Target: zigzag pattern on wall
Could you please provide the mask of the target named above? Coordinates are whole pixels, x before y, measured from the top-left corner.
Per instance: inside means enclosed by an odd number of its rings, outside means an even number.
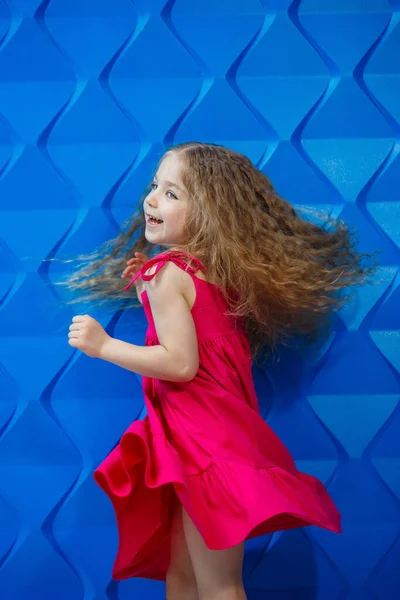
[[[399,336],[400,188],[400,0],[135,0],[0,0],[0,589],[3,600],[164,598],[162,583],[137,580],[113,582],[110,573],[118,540],[109,502],[93,482],[92,473],[131,421],[144,415],[139,377],[75,352],[67,345],[67,327],[78,309],[67,306],[57,285],[62,266],[44,259],[82,254],[114,235],[137,202],[165,146],[192,139],[222,143],[247,155],[270,177],[280,194],[295,204],[329,209],[359,229],[361,251],[380,250],[379,283],[357,290],[355,300],[339,316],[336,330],[317,363],[296,355],[255,375],[264,417],[292,451],[299,468],[321,478],[344,516],[342,536],[311,528],[275,534],[249,542],[244,567],[249,599],[392,600],[398,597],[400,546]],[[116,337],[143,344],[145,325],[142,311],[103,315],[90,310]]]

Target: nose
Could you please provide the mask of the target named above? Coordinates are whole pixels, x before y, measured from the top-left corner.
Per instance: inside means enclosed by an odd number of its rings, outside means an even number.
[[[153,190],[147,197],[145,201],[147,205],[148,205],[153,208],[156,208],[158,204],[157,195],[157,191],[155,190]]]
[[[146,206],[150,208],[151,209],[157,209],[157,203],[154,199],[146,198],[146,199],[144,203],[146,209]]]

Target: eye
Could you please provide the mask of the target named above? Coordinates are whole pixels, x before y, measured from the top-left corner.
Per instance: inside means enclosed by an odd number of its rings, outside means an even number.
[[[150,192],[157,188],[157,184],[153,182],[154,183],[151,183],[149,187],[150,191]]]
[[[169,190],[168,192],[167,190],[167,194],[170,199],[172,196],[172,199],[177,199],[177,197],[173,192]]]

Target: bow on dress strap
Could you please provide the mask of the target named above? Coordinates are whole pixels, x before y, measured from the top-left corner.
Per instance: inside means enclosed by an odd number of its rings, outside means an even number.
[[[140,276],[145,281],[150,281],[165,264],[167,261],[172,261],[184,270],[194,273],[200,270],[206,271],[206,269],[197,258],[185,253],[176,251],[174,252],[169,252],[155,257],[146,262],[133,277],[124,290],[128,290]],[[157,265],[154,273],[146,276],[146,272],[154,265]],[[186,258],[190,258],[195,263],[196,267],[189,266],[185,259]]]

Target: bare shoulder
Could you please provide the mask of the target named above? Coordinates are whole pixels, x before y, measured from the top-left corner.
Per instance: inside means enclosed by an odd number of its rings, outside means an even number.
[[[155,292],[154,291],[159,290],[164,292],[168,290],[175,291],[184,295],[191,282],[191,278],[189,274],[176,265],[171,261],[167,261],[157,272],[157,264],[151,266],[151,268],[147,271],[147,275],[155,275],[150,281],[144,281],[145,289]]]

